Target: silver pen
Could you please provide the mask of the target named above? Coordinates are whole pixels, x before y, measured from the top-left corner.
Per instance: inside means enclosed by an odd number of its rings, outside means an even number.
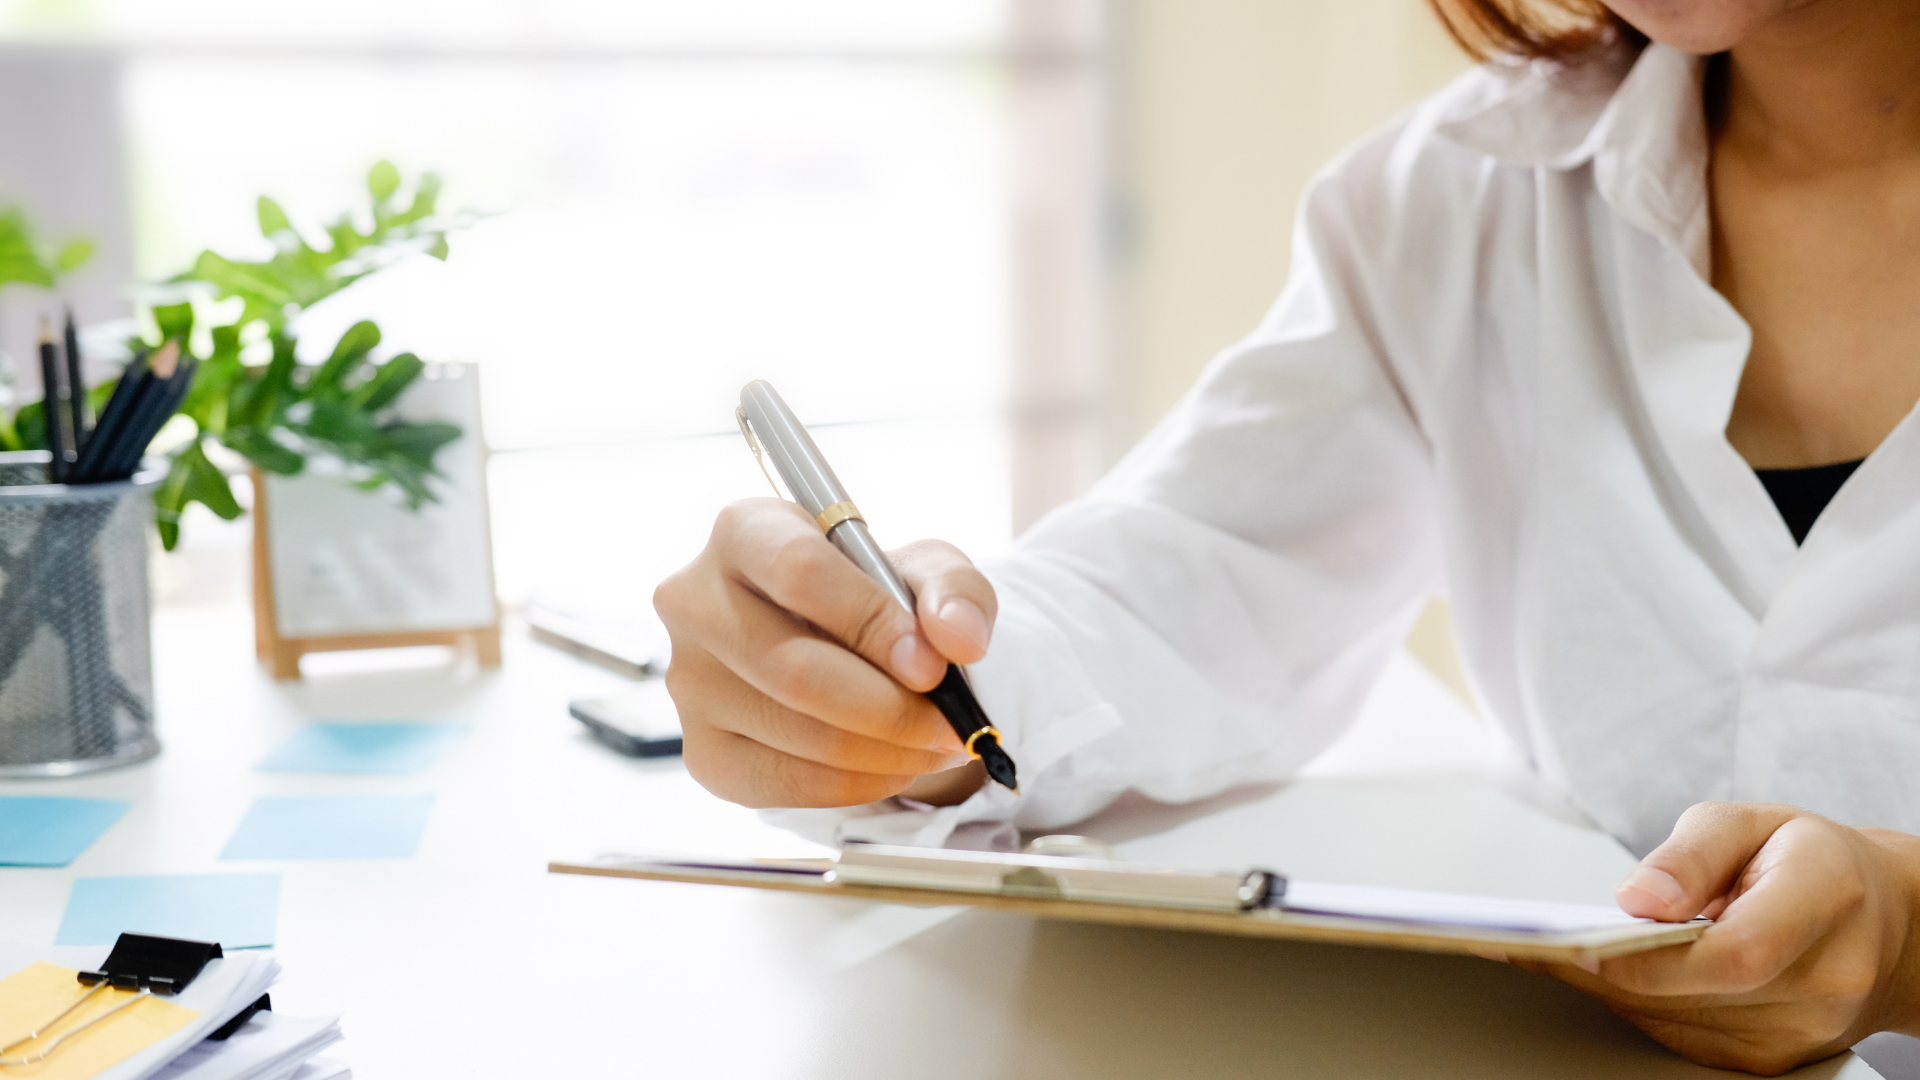
[[[865,521],[809,435],[772,386],[762,379],[744,386],[736,414],[741,430],[764,472],[769,458],[796,502],[812,517],[830,542],[912,614],[916,611],[915,597],[895,571],[871,535]],[[987,718],[960,667],[950,663],[940,684],[926,695],[938,707],[971,755],[981,760],[990,778],[1017,792],[1016,766],[1000,744],[1000,734]]]

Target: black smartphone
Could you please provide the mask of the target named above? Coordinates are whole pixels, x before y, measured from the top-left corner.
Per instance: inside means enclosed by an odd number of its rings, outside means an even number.
[[[583,723],[596,740],[625,755],[643,758],[678,756],[682,749],[682,733],[676,711],[663,683],[653,681],[631,691],[615,696],[574,700],[568,705],[571,715]]]

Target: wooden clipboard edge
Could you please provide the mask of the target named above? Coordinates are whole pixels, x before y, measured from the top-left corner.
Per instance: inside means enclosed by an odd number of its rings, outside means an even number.
[[[806,878],[632,868],[554,861],[547,868],[554,873],[740,887],[918,906],[967,906],[1061,920],[1455,954],[1503,953],[1509,958],[1564,962],[1595,961],[1691,941],[1703,934],[1707,923],[1645,924],[1566,934],[1537,934],[1465,928],[1442,928],[1365,919],[1273,911],[1235,913],[1074,900],[1050,900],[916,888],[817,883]]]

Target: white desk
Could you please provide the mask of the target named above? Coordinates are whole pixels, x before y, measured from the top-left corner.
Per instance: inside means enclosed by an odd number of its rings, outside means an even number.
[[[254,666],[244,612],[166,611],[156,626],[163,756],[130,770],[68,781],[0,783],[0,794],[56,793],[132,799],[135,808],[69,869],[0,869],[0,938],[51,943],[73,878],[106,874],[279,870],[285,877],[278,946],[289,973],[273,999],[286,1014],[341,1012],[356,1076],[372,1080],[453,1077],[1133,1077],[1278,1075],[1328,1077],[1699,1077],[1724,1075],[1679,1061],[1584,996],[1548,979],[1482,960],[1054,923],[988,913],[913,909],[705,887],[546,875],[545,860],[621,849],[780,854],[814,849],[697,789],[675,762],[623,760],[593,744],[564,712],[568,698],[621,689],[623,681],[510,633],[503,674],[420,668],[315,676],[303,684],[274,685]],[[1214,816],[1136,803],[1115,808],[1089,829],[1141,857],[1271,865],[1307,877],[1603,900],[1631,860],[1609,841],[1525,809],[1482,780],[1406,771],[1406,761],[1458,771],[1478,766],[1471,720],[1410,666],[1397,666],[1360,730],[1297,784],[1217,799]],[[439,797],[418,855],[410,860],[223,864],[215,857],[251,800],[261,794],[423,790]],[[474,731],[425,773],[407,778],[255,774],[250,767],[304,718],[457,718]],[[1794,1075],[1858,1079],[1875,1074],[1846,1057]]]

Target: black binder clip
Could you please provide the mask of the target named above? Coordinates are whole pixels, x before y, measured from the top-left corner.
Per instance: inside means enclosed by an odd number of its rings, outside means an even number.
[[[24,1037],[0,1048],[0,1066],[22,1066],[44,1061],[65,1041],[146,998],[157,994],[176,995],[194,981],[209,961],[222,957],[221,947],[217,944],[122,933],[99,972],[78,972],[78,981],[93,988]],[[55,1036],[54,1030],[103,992],[112,988],[135,991],[126,1000]],[[42,1045],[18,1057],[8,1057],[12,1052],[37,1043]]]
[[[78,981],[92,986],[102,982],[118,988],[144,990],[163,995],[174,995],[185,989],[201,972],[208,962],[223,956],[220,944],[127,933],[122,933],[99,972],[79,972]]]
[[[208,1041],[223,1042],[227,1040],[254,1018],[260,1012],[273,1010],[270,994],[263,994],[206,1037]]]

